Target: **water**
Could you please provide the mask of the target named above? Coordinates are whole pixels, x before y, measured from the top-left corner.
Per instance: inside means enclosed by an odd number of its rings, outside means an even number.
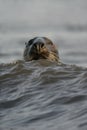
[[[32,0],[0,0],[0,130],[54,130],[87,130],[87,16],[86,18],[87,10],[87,0],[77,0],[73,1],[69,0],[36,0],[38,1]],[[59,65],[55,63],[44,60],[35,61],[27,62],[23,61],[23,52],[25,45],[24,43],[36,36],[45,36],[51,39],[56,45],[59,51],[61,61],[65,64],[63,65]]]

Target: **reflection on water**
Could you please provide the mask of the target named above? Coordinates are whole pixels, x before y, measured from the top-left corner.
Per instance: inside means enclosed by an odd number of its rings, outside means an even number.
[[[43,129],[52,130],[86,130],[87,128],[87,93],[87,56],[87,0],[77,0],[73,1],[65,0],[37,0],[39,1],[33,0],[0,0],[0,130],[7,130],[11,129],[15,130],[45,130]],[[45,36],[49,38],[56,44],[60,54],[60,58],[66,65],[59,66],[55,64],[48,61],[34,61],[27,63],[23,61],[23,52],[25,45],[24,43],[30,39],[36,36]],[[16,60],[19,60],[16,64]],[[77,67],[81,65],[83,67]]]

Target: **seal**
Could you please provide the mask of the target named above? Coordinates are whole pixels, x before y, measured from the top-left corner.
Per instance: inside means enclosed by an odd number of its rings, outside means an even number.
[[[26,43],[24,44],[26,45],[24,50],[24,54],[23,54],[25,62],[26,61],[36,60],[41,59],[48,59],[50,61],[60,62],[59,55],[58,51],[56,47],[51,40],[46,37],[36,37],[30,40]]]

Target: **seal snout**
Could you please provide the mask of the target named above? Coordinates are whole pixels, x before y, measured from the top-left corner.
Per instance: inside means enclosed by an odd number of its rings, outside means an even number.
[[[39,53],[37,54],[41,53],[42,48],[44,47],[44,43],[40,42],[35,42],[37,43],[34,43],[32,47],[35,49],[36,53]]]
[[[54,61],[59,62],[59,58],[58,51],[55,46],[53,42],[49,39],[45,37],[36,37],[34,38],[29,40],[27,44],[26,42],[26,46],[24,52],[24,57],[25,61],[28,61],[42,59],[47,59],[51,61]]]

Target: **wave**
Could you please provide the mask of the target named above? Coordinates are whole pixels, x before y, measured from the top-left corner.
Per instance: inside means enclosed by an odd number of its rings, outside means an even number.
[[[23,125],[24,129],[28,129],[34,126],[35,125],[39,125],[39,127],[43,124],[45,125],[44,126],[48,128],[46,123],[45,122],[51,123],[55,121],[58,121],[62,123],[61,126],[63,125],[67,126],[67,122],[71,121],[70,120],[74,122],[78,122],[76,126],[77,127],[84,127],[85,125],[86,119],[83,120],[83,114],[79,114],[81,113],[81,111],[85,112],[84,116],[87,116],[86,112],[85,111],[87,107],[87,93],[86,95],[87,87],[87,68],[75,66],[76,65],[64,65],[66,64],[59,65],[55,63],[44,60],[41,60],[37,61],[33,61],[29,62],[19,61],[15,63],[7,64],[1,64],[0,67],[0,112],[1,110],[0,118],[1,128],[12,128],[16,129],[22,127]],[[58,123],[56,127],[60,127],[60,123]],[[82,125],[79,124],[83,121]]]

